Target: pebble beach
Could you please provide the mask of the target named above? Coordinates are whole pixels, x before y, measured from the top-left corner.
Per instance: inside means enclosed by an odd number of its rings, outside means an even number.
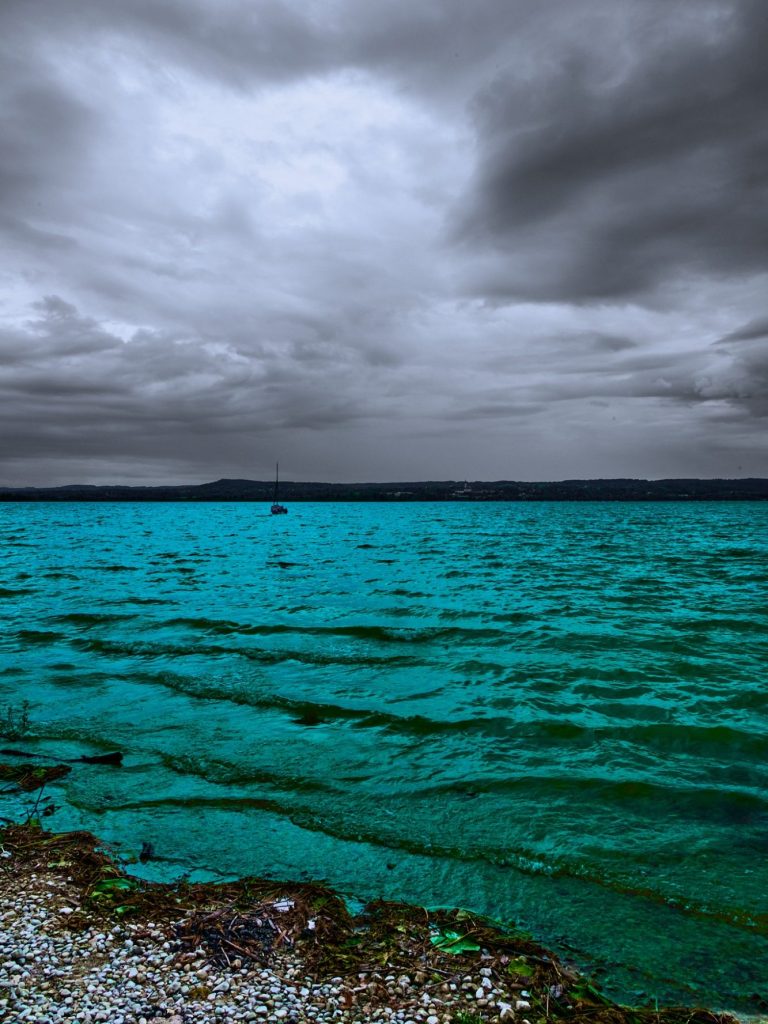
[[[234,961],[232,969],[213,966],[203,956],[181,952],[179,942],[169,942],[163,930],[150,924],[117,926],[107,930],[95,925],[75,933],[67,927],[67,915],[72,912],[72,893],[67,885],[45,882],[31,876],[27,888],[17,890],[13,899],[3,898],[0,983],[4,990],[0,1006],[7,1020],[35,1022],[108,1022],[112,1024],[207,1024],[214,1021],[292,1021],[375,1020],[422,1021],[433,1024],[453,1020],[453,1011],[474,1000],[497,1009],[489,968],[456,984],[444,983],[431,992],[408,975],[361,976],[350,979],[337,976],[320,983],[305,974],[301,957],[285,952],[271,968],[247,968]]]
[[[490,968],[479,966],[474,973],[427,985],[423,971],[412,976],[372,972],[318,981],[307,973],[302,955],[286,950],[279,951],[270,966],[246,966],[236,957],[230,967],[218,967],[197,951],[184,951],[181,941],[168,939],[168,930],[151,921],[104,926],[102,921],[81,927],[81,892],[72,879],[15,871],[5,857],[4,866],[0,947],[1,1014],[9,1021],[129,1024],[205,1024],[216,1021],[275,1021],[310,1022],[389,1020],[443,1024],[454,1019],[457,1010],[486,1009],[493,1017],[513,1019],[512,1007],[495,988]],[[524,1008],[525,998],[515,998],[515,1008]]]
[[[524,940],[517,950],[501,935],[497,944],[483,924],[461,916],[463,936],[450,929],[451,919],[430,916],[421,908],[383,904],[378,917],[351,924],[342,943],[334,918],[342,902],[272,883],[260,892],[223,886],[182,889],[138,882],[114,864],[89,833],[50,834],[30,826],[13,826],[0,833],[0,1021],[41,1024],[213,1024],[217,1022],[346,1022],[391,1021],[430,1024],[481,1024],[486,1021],[534,1024],[565,1020],[670,1024],[727,1024],[732,1018],[699,1010],[628,1010],[610,1003],[557,959]],[[329,959],[323,945],[334,933],[338,947]]]
[[[363,977],[351,981],[336,977],[320,984],[304,974],[301,958],[284,954],[272,968],[254,969],[233,965],[233,969],[216,968],[195,954],[180,954],[178,943],[168,942],[163,931],[151,925],[117,926],[106,931],[97,926],[72,934],[61,919],[69,909],[67,886],[54,886],[46,893],[20,889],[13,900],[3,899],[0,983],[4,988],[0,1009],[6,1020],[36,1022],[108,1022],[112,1024],[204,1024],[215,1021],[333,1021],[343,1016],[345,1020],[419,1020],[434,1024],[447,1020],[445,999],[419,991],[410,978],[389,976],[375,983]],[[381,987],[396,1005],[360,1006]],[[489,980],[481,976],[471,981],[485,994],[482,982]]]

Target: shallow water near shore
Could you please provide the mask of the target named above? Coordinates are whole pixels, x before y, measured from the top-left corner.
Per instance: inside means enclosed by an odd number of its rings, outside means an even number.
[[[322,879],[362,900],[379,895],[432,905],[464,906],[519,925],[592,971],[617,998],[755,1009],[768,995],[768,509],[767,503],[294,504],[288,516],[271,517],[266,507],[249,504],[9,504],[0,505],[4,557],[0,574],[0,708],[30,700],[29,735],[2,744],[68,758],[117,748],[126,752],[123,769],[80,765],[51,792],[58,807],[49,828],[87,827],[128,854],[151,842],[159,858],[140,867],[149,877],[249,874]],[[11,814],[15,799],[5,795],[0,814]]]

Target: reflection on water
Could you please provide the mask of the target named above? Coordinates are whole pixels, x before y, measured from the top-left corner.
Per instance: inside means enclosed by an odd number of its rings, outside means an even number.
[[[289,517],[270,517],[266,505],[210,504],[0,504],[5,557],[0,575],[0,705],[31,701],[32,732],[23,745],[63,757],[116,748],[126,752],[124,769],[78,768],[57,788],[55,827],[85,826],[131,850],[149,841],[164,859],[145,865],[158,876],[189,870],[323,878],[351,893],[466,906],[517,922],[597,971],[619,995],[745,1006],[768,987],[768,691],[765,686],[768,561],[768,506],[759,504],[295,504]]]

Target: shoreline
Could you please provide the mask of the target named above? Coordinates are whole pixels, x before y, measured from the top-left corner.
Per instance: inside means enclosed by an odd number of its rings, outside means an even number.
[[[357,1022],[382,1020],[416,1024],[560,1024],[567,1021],[601,1024],[730,1024],[738,1018],[701,1009],[621,1006],[605,998],[593,984],[523,933],[506,933],[482,917],[463,911],[430,911],[406,904],[377,901],[351,916],[342,897],[324,885],[243,878],[230,883],[149,882],[132,876],[91,832],[46,832],[34,823],[0,827],[0,1018],[42,1024],[206,1024],[220,1021]]]

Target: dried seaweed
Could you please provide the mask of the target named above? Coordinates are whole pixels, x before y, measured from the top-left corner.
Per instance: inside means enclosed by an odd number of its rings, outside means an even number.
[[[188,916],[174,928],[175,935],[186,948],[205,947],[214,962],[231,964],[234,958],[245,964],[267,961],[275,949],[294,946],[302,939],[306,953],[343,941],[351,931],[351,920],[343,902],[337,895],[321,886],[265,883],[251,878],[226,886],[191,886],[197,898],[223,895],[227,890],[238,898],[230,904],[211,911],[197,911]]]
[[[47,783],[65,776],[71,771],[71,767],[67,765],[39,766],[0,764],[0,782],[8,782],[12,783],[11,789],[17,787],[24,792],[32,792],[45,786]]]
[[[467,976],[477,977],[481,969],[491,981],[496,999],[525,1000],[525,1019],[544,1024],[734,1024],[733,1018],[700,1009],[628,1007],[611,1002],[595,987],[524,933],[506,932],[483,917],[462,910],[438,911],[385,901],[371,902],[360,917],[351,917],[342,898],[325,886],[308,883],[281,883],[250,878],[224,883],[149,883],[126,874],[109,853],[90,832],[48,833],[35,825],[12,825],[0,831],[0,842],[16,856],[10,862],[41,875],[61,872],[82,890],[82,911],[69,916],[70,927],[84,927],[93,916],[131,917],[166,925],[167,934],[182,946],[222,967],[237,969],[276,960],[284,950],[300,957],[305,972],[319,978],[346,974],[369,1007],[399,998],[388,979],[398,974],[409,976],[426,991],[436,992],[448,982],[459,983]],[[478,1024],[489,1016],[479,1005],[470,1014]],[[465,1016],[456,1003],[454,1020]],[[488,1012],[498,1020],[498,1011]]]

